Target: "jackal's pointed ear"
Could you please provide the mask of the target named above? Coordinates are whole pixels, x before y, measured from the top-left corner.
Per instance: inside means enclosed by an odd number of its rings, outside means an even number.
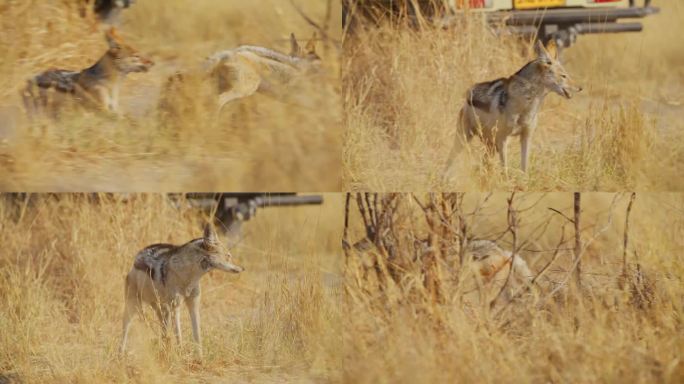
[[[535,44],[535,52],[538,58],[545,59],[549,59],[550,57],[546,49],[543,44],[540,40],[537,40]]]
[[[297,56],[301,54],[301,48],[298,43],[294,33],[291,33],[290,38],[291,50],[290,55],[293,56]]]
[[[105,36],[107,42],[110,48],[118,48],[120,45],[119,40],[120,42],[120,38],[118,36],[114,27],[112,27],[106,31]]]
[[[306,47],[305,48],[306,52],[310,54],[315,53],[316,45],[316,41],[317,35],[315,31],[314,31],[311,38],[307,43]]]
[[[555,40],[551,39],[546,45],[546,48],[545,46],[547,52],[550,57],[556,60],[558,59],[558,48],[557,44]]]
[[[205,243],[207,243],[211,244],[217,242],[217,237],[215,232],[210,224],[206,224],[204,228],[203,237]]]

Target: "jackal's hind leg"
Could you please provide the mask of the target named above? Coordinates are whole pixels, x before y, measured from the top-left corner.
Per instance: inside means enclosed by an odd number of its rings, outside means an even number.
[[[228,103],[234,100],[250,96],[259,90],[262,80],[259,74],[253,69],[246,66],[234,64],[224,64],[216,72],[221,76],[226,77],[225,82],[230,85],[229,89],[220,93],[219,98],[218,107],[219,111]]]
[[[124,311],[122,329],[122,338],[119,351],[122,355],[125,351],[129,331],[132,320],[135,315],[139,310],[138,306],[134,299],[127,297]]]
[[[259,81],[249,84],[242,84],[238,87],[232,89],[219,95],[219,100],[218,105],[219,111],[227,104],[234,100],[244,98],[252,95],[258,90],[259,86]]]
[[[446,162],[444,170],[443,177],[446,178],[457,155],[461,152],[462,148],[469,144],[472,140],[474,136],[473,132],[474,128],[472,125],[472,118],[467,114],[472,114],[473,112],[465,109],[468,107],[464,107],[460,110],[457,125],[456,136]]]
[[[38,86],[33,83],[35,82],[28,80],[26,88],[21,92],[22,99],[26,113],[30,121],[34,119],[37,113],[37,103],[36,96],[34,92],[34,88]]]

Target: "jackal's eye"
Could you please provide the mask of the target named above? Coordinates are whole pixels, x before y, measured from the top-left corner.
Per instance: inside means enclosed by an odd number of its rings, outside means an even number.
[[[567,79],[567,75],[565,74],[561,74],[561,76],[563,79]]]

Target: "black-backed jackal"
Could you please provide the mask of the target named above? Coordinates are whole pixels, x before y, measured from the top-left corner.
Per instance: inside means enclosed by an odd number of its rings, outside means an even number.
[[[52,69],[44,72],[28,80],[26,88],[22,92],[23,102],[30,117],[44,113],[54,118],[58,117],[59,111],[69,102],[95,109],[107,111],[115,114],[119,113],[119,95],[120,85],[125,75],[132,72],[146,72],[154,65],[153,61],[145,57],[132,47],[124,43],[122,39],[117,35],[115,29],[111,27],[105,35],[109,48],[103,56],[93,65],[80,71],[73,71],[61,69]]]
[[[469,142],[476,136],[480,137],[487,147],[490,154],[499,153],[502,165],[506,170],[507,162],[507,152],[506,148],[509,137],[520,136],[521,148],[521,168],[525,173],[528,164],[530,139],[537,125],[537,115],[547,94],[553,92],[570,99],[573,93],[581,91],[581,87],[575,86],[558,59],[558,52],[555,43],[551,42],[546,49],[538,40],[535,46],[537,57],[528,63],[510,77],[476,84],[467,91],[465,103],[460,111],[459,120],[460,125],[456,143],[447,163],[447,171],[450,166],[462,140]]]
[[[235,273],[240,273],[245,269],[231,262],[232,256],[222,245],[211,227],[207,224],[202,238],[194,239],[183,245],[159,244],[150,245],[139,252],[136,256],[133,267],[126,277],[125,286],[125,308],[123,318],[123,332],[120,347],[121,354],[125,351],[131,321],[136,313],[141,313],[143,304],[149,304],[156,312],[162,326],[162,335],[166,338],[168,328],[174,318],[174,330],[178,344],[181,344],[180,305],[184,301],[189,311],[192,324],[193,338],[198,347],[201,355],[200,317],[199,313],[200,297],[199,279],[211,270],[218,270]]]
[[[177,110],[188,108],[185,104],[193,102],[195,93],[191,85],[192,81],[209,83],[217,100],[218,111],[232,101],[250,96],[258,92],[271,95],[282,99],[295,92],[289,87],[304,76],[318,72],[321,64],[321,59],[316,52],[316,33],[302,49],[293,33],[290,37],[291,50],[289,54],[265,47],[244,45],[233,49],[217,52],[207,58],[199,74],[190,72],[174,74],[167,80],[160,105],[161,112],[175,116]]]

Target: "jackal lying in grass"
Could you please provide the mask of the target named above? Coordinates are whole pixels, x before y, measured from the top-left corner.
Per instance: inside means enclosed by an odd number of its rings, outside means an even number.
[[[225,250],[211,227],[207,224],[202,238],[195,239],[183,245],[159,244],[151,245],[140,251],[136,256],[133,268],[126,277],[125,300],[125,308],[123,318],[123,333],[120,349],[121,354],[125,351],[129,328],[134,315],[141,312],[143,302],[154,308],[162,326],[162,333],[165,339],[172,314],[174,318],[174,330],[178,344],[181,344],[180,309],[181,300],[185,302],[191,316],[193,339],[198,346],[201,357],[201,343],[199,310],[200,298],[200,278],[213,269],[236,273],[242,272],[244,268],[231,263],[232,254]]]
[[[513,292],[531,282],[534,276],[522,256],[502,249],[495,242],[488,240],[472,240],[466,243],[463,259],[468,262],[462,266],[466,266],[475,283],[473,289],[467,290],[487,298],[492,291],[500,288],[504,284],[508,284],[503,293],[503,299],[508,302],[513,296]],[[349,251],[353,250],[360,255],[365,255],[374,248],[374,243],[366,236],[352,245],[343,241],[343,247]],[[414,261],[420,261],[431,252],[429,244],[427,239],[416,239],[414,243]],[[461,255],[457,251],[452,250],[443,256],[445,264],[449,270],[455,271],[457,266],[461,267],[460,262]],[[363,262],[367,266],[374,265],[375,255],[370,258],[364,257]],[[509,271],[511,276],[508,278]]]
[[[519,255],[513,256],[513,252],[503,250],[494,242],[487,240],[471,240],[466,247],[466,259],[472,260],[472,266],[484,283],[496,281],[504,281],[512,265],[511,281],[514,285],[518,286],[533,279],[533,275],[524,259]]]
[[[570,99],[573,93],[581,91],[581,87],[575,86],[558,59],[558,52],[555,43],[551,42],[546,49],[538,40],[535,46],[537,57],[528,63],[512,76],[474,85],[466,94],[466,101],[459,114],[460,131],[457,136],[457,141],[447,163],[447,171],[463,138],[468,142],[475,136],[479,136],[487,147],[490,154],[499,153],[502,165],[506,170],[507,162],[506,146],[509,137],[519,135],[521,144],[521,167],[524,173],[528,165],[530,140],[537,124],[537,115],[545,97],[550,91]]]
[[[146,72],[154,63],[127,44],[117,35],[115,29],[111,28],[105,34],[109,49],[95,64],[81,71],[72,71],[60,69],[52,69],[44,72],[30,79],[22,94],[25,107],[29,116],[47,112],[53,118],[57,118],[59,111],[69,99],[79,105],[106,111],[117,114],[119,109],[119,92],[120,84],[126,74],[133,72]]]

